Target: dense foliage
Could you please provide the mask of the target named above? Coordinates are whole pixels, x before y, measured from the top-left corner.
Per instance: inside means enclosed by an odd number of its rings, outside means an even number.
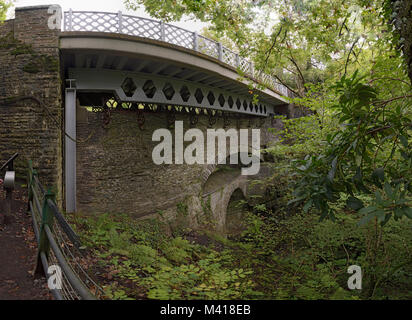
[[[408,96],[403,96],[379,100],[377,96],[384,95],[383,91],[365,83],[355,72],[353,76],[349,78],[344,77],[330,89],[336,91],[337,102],[329,107],[331,116],[338,120],[337,125],[325,138],[324,150],[316,154],[308,155],[303,159],[295,160],[293,164],[296,172],[300,179],[294,192],[296,197],[293,201],[305,201],[304,211],[308,211],[312,206],[320,212],[322,217],[334,217],[334,211],[329,204],[335,202],[345,195],[350,195],[347,202],[347,206],[365,215],[362,223],[377,217],[380,222],[385,223],[393,216],[396,220],[405,216],[412,219],[411,197],[412,185],[412,150],[410,146],[408,132],[411,128],[411,100],[396,102]],[[367,206],[355,195],[372,195],[373,199],[371,206]],[[405,83],[405,88],[410,85]]]

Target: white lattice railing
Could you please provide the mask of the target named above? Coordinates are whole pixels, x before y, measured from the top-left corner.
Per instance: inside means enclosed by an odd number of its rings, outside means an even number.
[[[207,55],[215,58],[233,67],[239,69],[247,75],[251,76],[267,86],[275,90],[285,96],[292,97],[292,94],[288,88],[281,84],[273,77],[254,69],[253,63],[242,57],[238,54],[225,47],[220,43],[188,30],[152,19],[137,17],[128,15],[124,15],[119,11],[118,13],[98,12],[74,11],[71,10],[64,13],[64,31],[81,31],[118,33],[142,37],[162,41],[200,52]]]

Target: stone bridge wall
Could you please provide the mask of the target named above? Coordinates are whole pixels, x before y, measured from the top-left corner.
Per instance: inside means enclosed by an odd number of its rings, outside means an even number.
[[[166,211],[176,209],[178,205],[184,205],[201,208],[200,202],[203,186],[211,167],[206,165],[154,165],[152,158],[152,150],[159,142],[152,142],[152,134],[155,129],[167,127],[166,113],[146,113],[143,131],[138,126],[136,112],[124,110],[114,111],[109,125],[104,129],[102,125],[102,114],[85,111],[84,107],[78,107],[77,137],[80,141],[77,145],[77,199],[78,211],[87,213],[98,212],[119,212],[128,213],[139,217],[155,213],[161,210]],[[261,145],[266,144],[275,137],[268,132],[267,128],[272,126],[269,120],[265,118],[261,132]],[[199,121],[196,127],[206,132],[208,125],[208,117],[199,115]],[[190,128],[189,118],[188,114],[177,114],[176,120],[184,120],[184,131]],[[219,119],[213,128],[223,128],[223,119]],[[241,128],[248,128],[248,120],[243,120],[239,123]],[[252,129],[261,123],[258,118],[254,118]],[[230,125],[225,129],[236,128],[236,122],[232,119]],[[185,146],[191,143],[187,142]]]
[[[16,9],[15,19],[7,21],[0,25],[0,164],[4,163],[11,155],[17,152],[20,154],[16,164],[17,175],[24,176],[28,158],[33,160],[35,168],[39,168],[39,177],[45,184],[55,186],[59,191],[62,184],[61,133],[61,86],[59,60],[59,44],[58,31],[49,29],[47,25],[48,18],[47,7],[31,7],[29,11],[23,8]],[[57,123],[48,116],[45,109],[32,100],[15,100],[24,96],[32,96],[43,101]]]

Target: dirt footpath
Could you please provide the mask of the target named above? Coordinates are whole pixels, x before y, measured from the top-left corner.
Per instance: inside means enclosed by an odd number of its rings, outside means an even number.
[[[34,232],[32,227],[30,215],[26,213],[27,207],[27,202],[26,189],[19,185],[13,194],[12,215],[5,218],[4,225],[0,225],[0,300],[48,300],[52,298],[47,287],[45,278],[34,279],[33,272],[37,250],[37,245]],[[5,193],[2,186],[0,186],[0,213],[5,213]]]

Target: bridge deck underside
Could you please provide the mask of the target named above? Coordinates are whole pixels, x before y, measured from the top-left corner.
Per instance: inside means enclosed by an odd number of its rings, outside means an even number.
[[[117,100],[125,102],[135,102],[187,106],[208,108],[230,112],[242,113],[259,116],[267,116],[274,113],[277,105],[284,105],[284,102],[255,91],[251,91],[249,87],[241,82],[232,80],[213,73],[187,66],[183,62],[180,64],[168,61],[139,56],[134,56],[104,51],[76,50],[63,50],[63,62],[65,79],[76,79],[76,88],[78,92],[112,92]],[[254,99],[256,94],[258,99]]]

